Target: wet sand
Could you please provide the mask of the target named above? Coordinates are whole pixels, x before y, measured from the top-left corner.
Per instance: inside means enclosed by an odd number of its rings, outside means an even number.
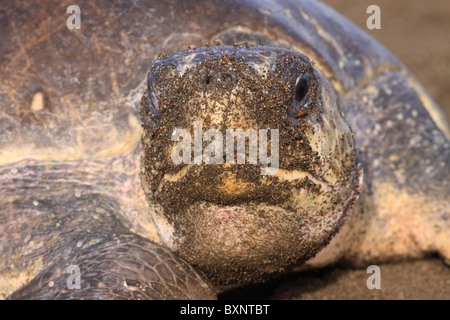
[[[304,300],[317,299],[324,300],[355,299],[386,300],[399,299],[446,300],[450,299],[450,269],[439,258],[426,260],[380,265],[380,289],[369,289],[366,282],[372,274],[365,271],[367,270],[333,269],[308,272],[299,274],[280,285],[272,294],[271,299],[300,299]]]
[[[373,275],[365,269],[355,269],[339,267],[335,268],[327,268],[285,275],[263,284],[259,284],[233,289],[221,294],[219,299],[261,299],[284,300],[407,300],[450,300],[450,269],[441,259],[432,256],[427,260],[407,261],[396,263],[379,265],[381,289],[369,289],[367,285],[367,279]]]

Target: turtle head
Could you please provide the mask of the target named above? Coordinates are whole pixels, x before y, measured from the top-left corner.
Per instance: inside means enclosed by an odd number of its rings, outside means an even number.
[[[358,168],[352,133],[339,111],[339,101],[329,82],[305,55],[290,50],[259,46],[208,46],[178,53],[155,61],[148,76],[148,87],[141,101],[141,117],[143,127],[141,181],[162,241],[190,263],[198,267],[215,282],[252,282],[307,260],[325,246],[339,229],[357,193],[358,185]]]

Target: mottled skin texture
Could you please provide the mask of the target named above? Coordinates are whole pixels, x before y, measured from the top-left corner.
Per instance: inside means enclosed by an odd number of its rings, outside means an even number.
[[[5,2],[0,5],[0,64],[2,68],[0,82],[0,295],[5,298],[20,288],[11,298],[210,298],[215,296],[200,274],[168,249],[155,244],[162,243],[149,213],[150,208],[140,185],[139,161],[141,129],[139,118],[139,101],[145,89],[152,61],[162,52],[172,54],[193,45],[220,39],[226,44],[249,40],[262,44],[291,48],[308,56],[328,79],[339,97],[345,120],[352,128],[365,174],[365,189],[341,230],[328,246],[305,265],[311,267],[338,262],[353,265],[420,257],[436,252],[446,259],[450,258],[449,160],[450,156],[449,128],[437,107],[401,63],[379,44],[339,15],[319,3],[308,1],[196,1],[88,2],[78,1],[82,14],[82,30],[66,29],[65,5],[56,1],[36,2],[23,1]],[[67,291],[64,285],[67,266],[78,263],[82,272],[82,290]]]
[[[358,117],[345,117],[355,133],[355,140],[361,151],[366,177],[365,190],[360,200],[354,209],[354,213],[330,246],[308,263],[315,266],[323,265],[336,260],[351,261],[359,266],[386,261],[393,261],[407,258],[421,258],[431,253],[438,252],[448,262],[450,255],[449,228],[450,202],[448,196],[450,189],[450,144],[444,133],[438,129],[423,106],[423,98],[418,91],[410,90],[415,85],[412,79],[401,71],[385,70],[373,77],[371,84],[363,85],[359,91],[344,98],[343,111],[346,115],[358,113]]]
[[[149,221],[142,220],[140,213],[148,211],[146,204],[135,189],[139,186],[138,151],[133,150],[129,153],[94,161],[59,162],[26,160],[1,167],[0,174],[2,182],[1,195],[3,208],[0,229],[2,236],[1,272],[2,276],[1,288],[3,294],[29,283],[25,288],[14,293],[10,298],[99,299],[163,299],[212,298],[216,295],[204,282],[201,274],[166,248],[151,242],[135,234],[151,234],[152,230],[145,229]],[[67,290],[66,282],[70,274],[66,269],[71,265],[78,265],[83,278],[81,290]]]

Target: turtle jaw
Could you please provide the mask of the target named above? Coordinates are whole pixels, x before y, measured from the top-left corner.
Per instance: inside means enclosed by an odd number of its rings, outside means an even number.
[[[325,247],[341,227],[352,204],[357,198],[363,177],[358,172],[361,168],[355,164],[355,178],[348,190],[337,190],[345,186],[332,186],[324,181],[319,181],[305,172],[280,169],[275,176],[268,178],[281,184],[276,189],[278,195],[285,193],[286,197],[280,197],[275,204],[267,204],[270,193],[264,197],[238,201],[236,196],[231,202],[225,198],[214,202],[202,200],[192,201],[188,195],[197,192],[205,192],[204,200],[212,197],[200,187],[177,192],[180,198],[190,200],[168,215],[170,208],[161,209],[160,214],[153,217],[162,240],[181,257],[204,272],[211,281],[218,284],[243,283],[252,283],[263,280],[289,268],[307,261]],[[167,189],[178,190],[177,181],[165,181]],[[185,173],[177,176],[178,179],[189,178],[189,167]],[[238,188],[229,188],[227,196],[234,191],[243,192]],[[235,176],[231,181],[221,180],[225,184],[236,183]],[[188,179],[180,184],[185,186],[188,180],[195,185],[195,180]],[[257,183],[245,189],[258,188]],[[308,184],[299,184],[300,181],[308,181]],[[200,176],[211,177],[212,175],[205,174]],[[281,185],[285,188],[283,192]]]
[[[194,204],[182,215],[178,217],[174,225],[177,230],[175,238],[175,246],[174,251],[180,256],[204,272],[213,283],[223,284],[236,283],[253,283],[264,279],[285,270],[291,266],[305,261],[316,254],[317,250],[326,244],[329,236],[322,228],[317,228],[311,231],[309,227],[297,213],[277,206],[263,204],[249,203],[229,206],[203,202]]]
[[[224,204],[205,201],[195,201],[185,205],[183,209],[168,217],[159,214],[155,221],[162,240],[181,257],[201,270],[214,283],[221,284],[258,282],[296,265],[302,264],[314,256],[327,245],[335,233],[339,230],[352,203],[358,195],[358,187],[352,190],[345,201],[336,196],[334,188],[323,182],[320,192],[316,193],[305,186],[301,189],[297,186],[301,172],[292,172],[280,170],[277,179],[285,178],[284,182],[294,187],[290,191],[291,197],[278,205],[268,204],[261,201],[244,201],[234,204]],[[361,180],[357,180],[355,185],[360,186]]]

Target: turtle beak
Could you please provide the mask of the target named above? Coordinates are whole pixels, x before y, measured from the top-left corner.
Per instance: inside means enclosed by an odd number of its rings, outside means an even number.
[[[254,202],[259,203],[267,203],[273,205],[281,205],[288,200],[288,196],[279,192],[276,187],[279,182],[273,179],[268,179],[266,175],[261,175],[261,169],[259,165],[241,164],[227,164],[195,165],[191,164],[185,166],[174,174],[165,174],[158,187],[156,197],[162,202],[169,203],[173,206],[182,199],[182,201],[190,203],[201,201],[225,205],[234,205],[242,203]],[[177,190],[176,194],[172,190]]]

